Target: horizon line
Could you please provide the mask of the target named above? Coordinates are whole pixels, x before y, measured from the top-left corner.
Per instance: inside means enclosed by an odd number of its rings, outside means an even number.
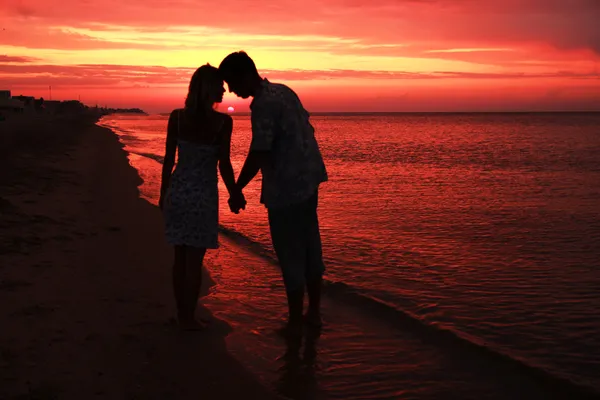
[[[531,114],[536,113],[540,114],[545,113],[600,113],[600,109],[598,110],[516,110],[496,111],[492,110],[486,111],[323,111],[307,112],[311,115],[354,114],[372,115],[373,114]],[[251,111],[243,111],[239,112],[223,112],[223,114],[234,115],[251,115]],[[148,113],[148,115],[166,115],[170,114],[170,110],[166,112],[162,112]]]

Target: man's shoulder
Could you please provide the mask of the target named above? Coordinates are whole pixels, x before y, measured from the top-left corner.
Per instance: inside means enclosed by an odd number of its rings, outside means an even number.
[[[268,90],[277,91],[290,91],[291,89],[286,85],[282,83],[272,82],[269,81],[267,85],[266,86]]]
[[[285,84],[269,82],[265,87],[264,91],[263,96],[261,96],[264,101],[285,100],[292,94],[293,94],[293,90],[286,85]]]
[[[288,93],[289,88],[282,84],[270,83],[264,86],[261,95],[257,97],[252,101],[251,108],[254,113],[260,112],[261,113],[267,113],[271,114],[276,112],[289,98]]]

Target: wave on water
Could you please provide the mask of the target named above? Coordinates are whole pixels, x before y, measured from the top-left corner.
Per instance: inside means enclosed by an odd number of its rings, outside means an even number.
[[[106,123],[102,122],[100,125],[111,130],[116,133],[119,137],[119,139],[123,140],[127,146],[127,142],[132,143],[139,142],[141,139],[136,135],[134,130],[130,130]],[[165,163],[164,162],[164,156],[162,155],[146,152],[141,152],[130,149],[126,149],[128,153],[133,154],[151,159],[161,164]]]
[[[162,164],[164,163],[164,156],[159,155],[151,153],[140,152],[130,151],[131,154],[136,154],[136,155],[148,158],[154,160],[159,163]]]
[[[449,327],[426,321],[419,316],[409,311],[401,309],[396,305],[376,297],[376,295],[368,294],[359,288],[338,281],[324,280],[324,293],[333,298],[341,300],[345,303],[388,321],[393,327],[414,332],[423,340],[440,347],[461,353],[471,352],[488,360],[496,365],[502,365],[534,379],[546,387],[551,388],[554,393],[562,398],[593,399],[599,398],[600,394],[591,387],[551,373],[541,366],[537,366],[527,360],[496,348],[487,343],[483,339],[461,332],[454,327]],[[277,267],[277,259],[275,254],[263,245],[251,239],[240,232],[221,225],[220,233],[226,236],[236,244],[243,247]]]

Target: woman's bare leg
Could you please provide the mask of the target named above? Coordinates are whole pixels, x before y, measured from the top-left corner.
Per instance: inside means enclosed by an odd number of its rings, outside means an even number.
[[[202,265],[206,250],[205,248],[196,248],[187,246],[185,254],[185,303],[185,314],[181,322],[182,327],[187,330],[195,330],[204,328],[207,324],[194,318],[197,307],[198,299],[202,282]]]
[[[172,272],[172,278],[173,290],[176,303],[178,320],[185,316],[186,312],[185,307],[185,282],[186,260],[186,250],[185,246],[174,246],[174,262]]]

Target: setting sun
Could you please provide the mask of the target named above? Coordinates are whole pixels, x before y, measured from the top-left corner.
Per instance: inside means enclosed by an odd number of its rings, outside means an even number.
[[[235,111],[234,107],[233,106],[229,106],[227,109],[228,112],[231,113]]]

